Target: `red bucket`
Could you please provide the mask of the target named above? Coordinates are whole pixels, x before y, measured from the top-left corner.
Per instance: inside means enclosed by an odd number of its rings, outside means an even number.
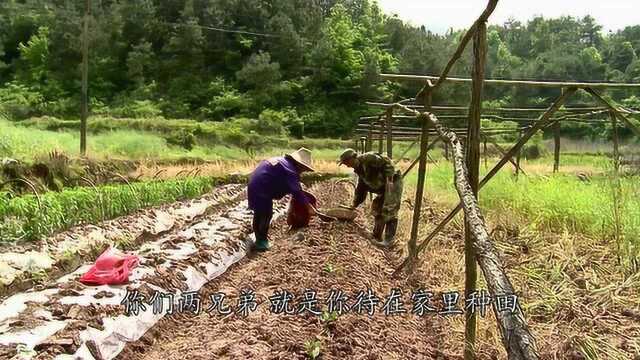
[[[289,203],[287,214],[287,224],[291,226],[291,228],[295,229],[305,227],[309,224],[311,217],[308,209],[305,204],[302,204],[294,200],[293,196]],[[317,201],[314,195],[308,192],[303,190],[304,195],[306,196],[309,201],[309,203],[315,207],[317,207]]]

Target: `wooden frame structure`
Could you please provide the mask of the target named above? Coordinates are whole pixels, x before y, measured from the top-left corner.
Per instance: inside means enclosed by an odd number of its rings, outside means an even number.
[[[393,141],[410,141],[409,145],[395,162],[396,164],[406,157],[405,156],[420,140],[422,133],[422,128],[393,125],[389,133],[389,127],[378,122],[373,121],[368,123],[359,123],[355,133],[357,137],[355,140],[355,146],[357,151],[363,153],[371,150],[366,144],[378,142],[380,145],[380,140],[386,140],[386,147],[378,147],[378,153],[386,153],[391,159],[394,155],[387,150],[393,147]],[[480,135],[483,140],[484,146],[484,160],[486,165],[488,159],[487,150],[488,148],[487,143],[491,144],[498,152],[504,155],[507,152],[491,137],[496,135],[519,134],[526,130],[531,126],[528,125],[516,128],[511,128],[501,127],[481,129]],[[442,139],[435,130],[429,130],[428,135],[434,139],[429,143],[427,151],[433,149]],[[464,139],[467,135],[466,128],[450,128],[450,130],[455,132],[458,137]],[[419,161],[418,156],[403,173],[403,177],[407,175]],[[525,173],[512,158],[510,161],[517,172]],[[417,119],[414,117],[408,116],[402,118]],[[443,141],[446,150],[447,141]]]
[[[508,162],[512,162],[525,144],[538,131],[551,125],[554,130],[555,145],[554,168],[559,166],[559,147],[558,125],[560,121],[587,121],[584,116],[597,113],[609,113],[616,134],[618,120],[640,137],[640,129],[629,120],[627,114],[636,113],[618,106],[602,96],[597,90],[609,88],[640,88],[640,84],[629,84],[500,80],[486,80],[484,74],[487,50],[487,20],[496,8],[498,0],[489,0],[487,7],[462,38],[452,57],[439,76],[427,76],[388,74],[380,74],[381,79],[391,81],[408,81],[422,83],[423,87],[415,97],[392,104],[368,103],[368,105],[382,107],[386,110],[378,116],[366,117],[361,120],[375,120],[362,130],[366,135],[364,151],[370,151],[376,134],[381,153],[385,133],[387,141],[387,156],[392,157],[392,136],[404,136],[420,143],[419,156],[409,170],[418,163],[418,176],[407,257],[396,270],[395,275],[406,269],[411,272],[419,254],[461,209],[465,212],[465,296],[476,292],[477,264],[481,268],[490,294],[494,299],[498,296],[515,295],[515,291],[505,272],[504,267],[490,236],[478,204],[477,192]],[[433,143],[429,143],[429,135],[441,138],[451,148],[454,166],[454,184],[461,201],[432,231],[419,245],[417,241],[426,174],[427,153]],[[483,88],[485,84],[558,88],[562,90],[549,107],[528,109],[482,109]],[[481,117],[499,120],[526,122],[531,126],[521,130],[518,140],[509,150],[502,150],[503,156],[491,169],[483,179],[479,179],[480,142],[483,137],[480,121]],[[499,312],[494,305],[494,312],[509,359],[539,359],[538,352],[534,338],[528,328],[521,307],[517,306],[515,312]],[[446,81],[471,84],[472,93],[470,106],[432,105],[432,94]],[[448,78],[448,74],[471,40],[473,44],[473,59],[472,78]],[[466,321],[464,355],[466,359],[475,359],[476,315],[465,311]],[[578,89],[588,92],[599,103],[600,107],[561,108]],[[460,142],[461,129],[449,129],[440,122],[440,118],[468,119],[466,131],[466,154]],[[417,119],[421,128],[403,129],[393,127],[393,119]],[[505,113],[532,113],[534,118],[508,117]],[[614,158],[619,159],[617,141],[614,147]],[[517,158],[514,166],[517,173],[519,168]],[[403,115],[394,115],[394,111],[399,111]],[[455,112],[466,111],[466,116]]]
[[[548,126],[553,131],[554,149],[554,172],[558,172],[560,164],[560,147],[561,143],[560,132],[560,121],[593,124],[601,124],[610,123],[610,120],[594,118],[604,116],[609,117],[609,107],[571,107],[558,109],[557,113],[563,114],[551,118],[555,121]],[[501,122],[507,121],[532,125],[538,118],[511,115],[515,112],[518,114],[527,113],[538,115],[546,110],[541,108],[495,108],[491,109],[483,109],[481,118]],[[434,112],[440,120],[467,120],[468,116],[461,112],[467,112],[469,108],[464,106],[437,105],[431,108],[440,110]],[[384,131],[379,126],[378,116],[362,116],[356,130],[358,134],[367,135],[365,130],[371,127],[374,135]],[[486,138],[488,133],[500,128],[483,129],[482,139],[489,143],[504,155],[505,151],[494,141]],[[375,102],[366,102],[367,105],[374,107],[389,108],[394,104]],[[419,132],[420,128],[410,128],[394,126],[394,130],[401,130],[397,132],[392,136],[403,135],[400,131],[407,130]],[[392,119],[407,121],[416,117],[407,115],[393,115]],[[625,114],[637,114],[637,112],[619,108]],[[411,104],[406,106],[412,109],[420,109],[419,105]],[[500,132],[495,132],[490,135],[498,135]],[[449,149],[445,141],[445,150]],[[523,172],[520,167],[518,172]],[[432,129],[430,133],[435,133]],[[449,157],[446,150],[445,154]]]

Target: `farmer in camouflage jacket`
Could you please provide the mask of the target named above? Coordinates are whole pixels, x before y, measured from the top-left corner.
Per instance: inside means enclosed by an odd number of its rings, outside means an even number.
[[[387,157],[374,152],[369,152],[359,155],[352,149],[347,149],[340,156],[339,164],[343,164],[353,169],[358,176],[358,180],[352,205],[353,210],[364,202],[368,192],[378,194],[371,204],[375,222],[373,231],[374,243],[386,247],[392,244],[397,230],[398,218],[403,188],[402,176],[400,170],[396,171],[390,159]],[[384,231],[384,241],[381,239]]]

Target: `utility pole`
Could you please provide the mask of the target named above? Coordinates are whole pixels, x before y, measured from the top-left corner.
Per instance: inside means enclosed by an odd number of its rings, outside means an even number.
[[[88,53],[89,49],[88,42],[89,44],[88,26],[90,14],[90,0],[85,0],[85,9],[82,40],[82,78],[81,111],[80,147],[80,152],[82,156],[86,156],[87,141],[86,137],[87,133],[88,103]]]

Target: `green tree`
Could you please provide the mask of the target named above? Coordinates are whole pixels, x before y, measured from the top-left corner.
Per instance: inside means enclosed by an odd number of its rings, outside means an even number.
[[[271,55],[267,52],[261,52],[252,55],[242,69],[236,73],[236,77],[240,83],[246,88],[250,89],[265,88],[272,86],[281,79],[280,66],[277,62],[271,62]]]
[[[624,72],[627,68],[636,58],[635,52],[632,43],[628,41],[619,41],[622,39],[614,39],[609,51],[608,58],[608,62],[610,66],[614,69]]]

